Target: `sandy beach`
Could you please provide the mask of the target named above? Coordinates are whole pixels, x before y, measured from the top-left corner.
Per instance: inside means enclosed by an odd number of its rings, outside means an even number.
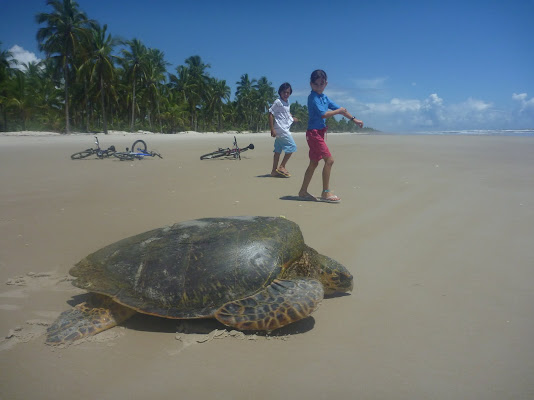
[[[292,178],[270,178],[273,142],[268,133],[236,135],[241,147],[253,142],[255,149],[244,153],[241,161],[222,159],[200,161],[199,156],[220,147],[232,146],[233,135],[192,133],[173,135],[119,133],[98,136],[103,149],[114,144],[120,151],[140,138],[165,158],[121,162],[116,159],[70,160],[70,154],[93,146],[93,136],[26,133],[0,134],[0,399],[7,399],[209,399],[456,399],[534,399],[534,137],[507,137],[328,134],[328,142],[335,159],[331,182],[332,190],[343,199],[340,204],[295,201],[309,158],[304,134],[294,134],[299,149],[287,165]],[[307,244],[344,264],[356,278],[352,294],[326,299],[312,316],[273,336],[247,335],[204,321],[185,323],[138,314],[122,325],[70,346],[55,347],[44,345],[46,327],[62,312],[72,306],[85,292],[72,286],[68,270],[84,256],[110,243],[147,230],[194,218],[245,215],[284,216],[300,225]],[[321,194],[320,169],[309,187],[313,195]]]

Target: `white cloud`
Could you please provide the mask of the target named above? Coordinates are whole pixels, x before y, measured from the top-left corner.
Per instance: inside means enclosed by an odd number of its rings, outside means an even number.
[[[478,111],[480,112],[491,109],[493,105],[491,104],[493,103],[487,103],[483,101],[470,98],[465,102],[462,105],[468,109]]]
[[[513,98],[518,102],[519,107],[522,118],[515,116],[512,110],[506,111],[497,109],[492,103],[477,99],[471,98],[457,104],[449,104],[435,92],[423,100],[415,99],[404,99],[394,98],[386,103],[368,103],[359,109],[358,115],[367,124],[377,129],[392,132],[426,130],[486,129],[502,129],[534,126],[534,98],[528,99],[527,94],[514,94]]]
[[[446,99],[441,97],[435,92],[422,99],[412,98],[400,98],[396,97],[384,102],[363,102],[353,95],[352,89],[329,88],[327,92],[328,97],[340,105],[348,109],[351,113],[364,121],[365,125],[386,132],[411,132],[429,130],[503,129],[532,129],[534,125],[534,97],[530,97],[525,93],[513,93],[512,98],[515,102],[515,106],[508,109],[497,108],[494,103],[470,97],[463,101],[455,103],[448,103]]]
[[[513,93],[512,97],[514,100],[521,101],[525,101],[528,95],[526,94],[528,93],[523,93],[519,94]]]
[[[365,94],[368,96],[382,96],[385,92],[385,84],[389,77],[375,77],[377,78],[363,79],[354,79],[352,80],[359,94]]]
[[[334,90],[329,90],[327,96],[333,101],[337,104],[341,106],[346,108],[350,108],[355,107],[358,103],[357,99],[353,96],[347,91],[343,90],[338,90],[332,89]]]
[[[528,111],[529,110],[534,111],[534,97],[529,99],[528,100],[528,95],[527,93],[523,93],[519,94],[513,93],[512,98],[517,101],[520,105],[520,112]]]
[[[386,77],[376,77],[378,78],[364,79],[358,79],[354,80],[354,81],[358,88],[366,90],[381,89],[383,88],[384,84],[388,78]]]
[[[528,98],[528,93],[521,93],[519,94],[513,93],[512,98],[516,102],[517,108],[513,111],[513,117],[514,119],[520,127],[533,129],[534,125],[534,97]]]
[[[17,69],[23,70],[25,69],[24,64],[28,64],[31,62],[37,63],[41,61],[35,54],[17,45],[15,45],[9,49],[9,53],[10,51],[13,59],[18,61],[18,64],[13,64],[12,62],[12,67],[19,68]]]

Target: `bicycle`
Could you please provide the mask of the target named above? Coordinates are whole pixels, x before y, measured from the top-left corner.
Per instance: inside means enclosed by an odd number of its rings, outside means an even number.
[[[163,158],[161,154],[154,151],[148,151],[146,142],[142,140],[137,140],[132,144],[131,152],[127,147],[125,152],[115,152],[113,155],[121,161],[131,161],[135,159],[141,160],[145,157],[158,157],[161,159]]]
[[[217,158],[225,156],[226,157],[235,157],[233,158],[241,160],[241,153],[246,151],[250,149],[254,149],[254,145],[250,143],[247,147],[239,148],[236,137],[234,135],[234,140],[233,147],[224,149],[220,148],[213,152],[200,156],[200,160],[210,159]]]
[[[71,155],[71,159],[74,160],[83,159],[95,154],[100,159],[107,158],[113,155],[116,151],[115,146],[111,146],[107,149],[101,149],[99,143],[97,136],[95,136],[95,141],[96,149],[90,148],[80,152],[75,153]]]

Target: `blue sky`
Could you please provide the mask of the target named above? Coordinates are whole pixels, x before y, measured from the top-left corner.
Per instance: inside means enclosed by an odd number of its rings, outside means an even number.
[[[266,76],[276,89],[286,80],[293,86],[293,95],[290,100],[305,104],[309,90],[309,76],[313,69],[322,68],[328,73],[329,84],[325,92],[329,97],[374,128],[389,132],[470,129],[533,129],[534,123],[534,0],[389,1],[381,0],[320,2],[316,1],[216,1],[78,0],[79,7],[91,18],[108,25],[108,31],[125,39],[137,38],[147,46],[164,51],[170,73],[189,56],[198,55],[211,66],[210,75],[227,81],[233,92],[241,75],[247,72],[252,79]],[[51,12],[45,0],[0,0],[1,19],[0,38],[3,50],[10,49],[23,61],[42,57],[35,38],[38,27],[34,16],[39,12]]]

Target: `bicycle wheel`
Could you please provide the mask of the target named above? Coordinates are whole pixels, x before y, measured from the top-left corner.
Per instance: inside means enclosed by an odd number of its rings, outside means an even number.
[[[220,150],[200,156],[200,160],[217,158],[220,157],[228,155],[228,151],[226,150]]]
[[[75,153],[71,155],[71,159],[73,160],[82,159],[90,156],[94,154],[94,150],[92,149],[87,149],[87,150]]]
[[[121,161],[130,161],[134,160],[134,156],[130,154],[126,153],[114,153],[113,155]]]
[[[134,152],[147,152],[147,144],[142,140],[138,140],[134,142],[131,148],[131,151]]]

